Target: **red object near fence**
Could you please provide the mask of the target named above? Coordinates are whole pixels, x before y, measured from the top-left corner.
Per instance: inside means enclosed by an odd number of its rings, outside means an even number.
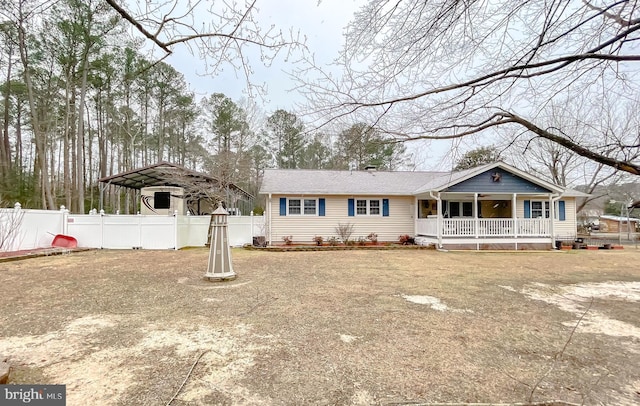
[[[54,238],[51,244],[53,246],[51,247],[70,248],[76,248],[77,246],[77,240],[73,237],[65,235],[59,234],[54,236]]]

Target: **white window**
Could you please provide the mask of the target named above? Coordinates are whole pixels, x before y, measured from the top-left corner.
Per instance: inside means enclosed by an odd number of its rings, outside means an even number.
[[[368,200],[364,199],[357,199],[356,202],[356,215],[381,215],[381,205],[379,199]]]
[[[550,218],[549,201],[531,201],[531,209],[530,218]]]
[[[379,215],[381,214],[380,205],[380,200],[369,200],[369,214],[372,215]]]
[[[367,200],[357,200],[356,203],[356,214],[359,215],[366,215],[367,213]]]
[[[300,215],[301,213],[301,200],[299,199],[289,199],[288,202],[288,211],[289,215]]]
[[[317,208],[318,206],[317,199],[288,199],[288,215],[317,215]]]
[[[304,214],[307,215],[315,215],[316,213],[316,200],[314,199],[304,199]]]

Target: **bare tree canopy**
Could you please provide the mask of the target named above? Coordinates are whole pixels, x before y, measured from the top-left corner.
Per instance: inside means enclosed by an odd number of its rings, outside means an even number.
[[[638,101],[639,84],[635,79],[640,53],[638,46],[640,23],[640,9],[637,1],[590,0],[553,0],[544,2],[529,0],[371,0],[361,10],[347,29],[344,49],[336,63],[341,71],[336,75],[316,66],[297,73],[303,79],[319,74],[319,80],[302,79],[301,87],[306,93],[318,127],[343,120],[375,123],[378,129],[401,140],[428,139],[449,139],[477,135],[521,132],[517,137],[543,138],[601,164],[640,176],[640,132],[638,128],[622,134],[603,133],[598,137],[589,137],[546,125],[541,117],[550,103],[586,94],[596,103],[606,95],[617,102],[613,108],[624,109]]]
[[[172,53],[175,46],[183,44],[205,61],[208,73],[217,74],[226,66],[242,73],[248,85],[252,85],[251,80],[252,69],[251,60],[258,60],[268,66],[280,53],[286,54],[286,58],[290,57],[295,50],[305,50],[304,42],[299,31],[290,29],[287,33],[272,25],[265,27],[260,24],[258,16],[257,0],[248,0],[236,2],[188,1],[173,0],[162,2],[147,2],[128,3],[121,0],[105,0],[108,4],[140,33],[166,53],[165,57]],[[137,4],[137,10],[127,10],[124,4]]]

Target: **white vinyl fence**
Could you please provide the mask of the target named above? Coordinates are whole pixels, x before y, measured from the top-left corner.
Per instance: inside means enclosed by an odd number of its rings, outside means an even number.
[[[78,242],[78,247],[114,249],[178,249],[189,246],[205,246],[211,216],[155,215],[109,215],[95,212],[87,215],[79,215],[71,214],[63,208],[59,211],[21,209],[17,203],[15,209],[0,209],[0,251],[13,251],[49,247],[55,235],[60,234],[74,237]],[[240,246],[253,243],[253,236],[264,235],[264,216],[228,216],[229,245]]]

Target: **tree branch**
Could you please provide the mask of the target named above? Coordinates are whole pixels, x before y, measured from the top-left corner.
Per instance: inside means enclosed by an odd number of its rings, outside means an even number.
[[[588,149],[578,144],[567,138],[553,134],[548,131],[538,127],[529,121],[512,113],[504,113],[505,117],[508,117],[510,122],[516,123],[524,127],[543,138],[550,140],[582,156],[594,161],[614,168],[623,171],[636,175],[640,175],[640,165],[633,163],[612,158]]]
[[[133,17],[125,10],[121,7],[113,0],[104,0],[127,21],[131,24],[146,37],[152,41],[162,49],[168,54],[172,53],[167,44],[166,44],[161,41],[154,35],[148,31]]]

